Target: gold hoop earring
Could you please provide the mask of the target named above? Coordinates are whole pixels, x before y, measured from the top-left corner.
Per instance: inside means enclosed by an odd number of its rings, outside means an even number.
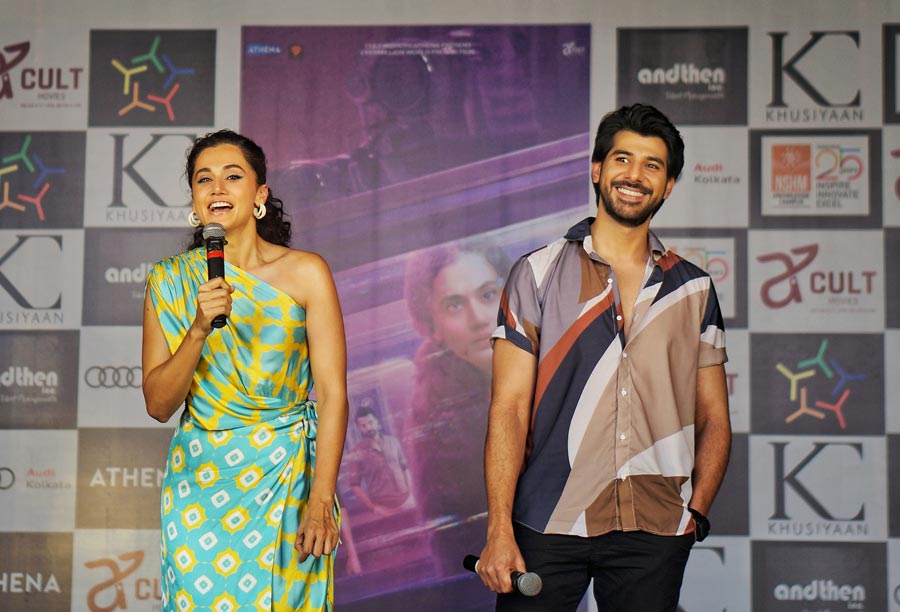
[[[267,210],[264,203],[254,208],[253,214],[256,219],[260,220],[266,216]]]
[[[190,226],[195,228],[201,226],[201,220],[195,211],[191,211],[187,216],[187,220]]]

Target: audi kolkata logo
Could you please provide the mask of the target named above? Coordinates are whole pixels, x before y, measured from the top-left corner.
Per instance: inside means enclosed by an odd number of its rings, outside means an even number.
[[[85,371],[84,378],[85,383],[91,388],[140,388],[142,381],[142,371],[141,367],[135,366],[92,366]]]
[[[0,490],[6,490],[12,487],[15,483],[15,474],[10,468],[6,467],[0,467]]]

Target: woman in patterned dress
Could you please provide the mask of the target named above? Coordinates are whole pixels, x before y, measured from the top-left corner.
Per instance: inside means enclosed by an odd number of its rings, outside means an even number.
[[[192,193],[191,224],[198,228],[189,251],[156,263],[148,277],[143,324],[143,390],[148,414],[164,423],[185,404],[171,444],[161,498],[162,599],[164,611],[333,610],[333,560],[340,526],[335,491],[347,423],[346,348],[341,312],[333,279],[325,261],[316,254],[288,248],[291,226],[283,217],[281,201],[273,197],[266,184],[265,155],[255,142],[224,129],[197,140],[188,154],[186,173]],[[225,277],[207,281],[206,256],[198,226],[215,222],[226,228]],[[213,329],[212,320],[222,313],[228,317],[226,327]],[[307,398],[314,379],[318,403]]]

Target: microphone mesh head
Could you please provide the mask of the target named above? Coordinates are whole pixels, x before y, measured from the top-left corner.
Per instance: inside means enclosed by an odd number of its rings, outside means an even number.
[[[202,235],[204,239],[215,238],[224,238],[226,234],[224,227],[218,223],[210,223],[205,225],[202,231]]]
[[[540,593],[542,586],[542,581],[539,575],[535,573],[529,572],[519,576],[516,583],[519,591],[522,595],[529,596],[534,596]]]

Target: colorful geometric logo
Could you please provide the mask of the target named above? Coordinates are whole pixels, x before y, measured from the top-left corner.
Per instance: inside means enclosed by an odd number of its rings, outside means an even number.
[[[24,132],[0,132],[0,225],[6,228],[43,227],[81,227],[83,218],[83,200],[85,137],[82,133]]]
[[[89,124],[93,126],[164,126],[211,125],[213,121],[215,54],[215,31],[164,30],[160,31],[91,31],[91,70]]]
[[[847,425],[843,410],[845,402],[851,393],[850,383],[866,380],[866,374],[848,372],[835,359],[825,356],[829,340],[823,339],[816,354],[809,358],[801,360],[790,367],[780,362],[775,365],[775,369],[789,381],[789,399],[797,408],[785,418],[786,424],[804,416],[823,420],[829,412],[838,422],[840,429],[847,430]],[[830,393],[832,403],[808,397],[808,385],[803,381],[823,374],[827,379],[833,379],[835,383]],[[814,407],[809,406],[814,401]]]
[[[785,335],[753,334],[751,338],[752,365],[751,378],[753,382],[751,420],[753,433],[855,434],[884,434],[883,340],[878,334],[836,335],[824,336],[811,334]]]

